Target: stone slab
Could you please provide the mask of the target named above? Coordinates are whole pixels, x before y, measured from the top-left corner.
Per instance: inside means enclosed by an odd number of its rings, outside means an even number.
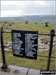
[[[8,67],[10,70],[10,72],[5,72],[1,71],[1,68],[0,71],[0,75],[40,75],[40,70],[30,69],[22,67],[15,66],[13,65],[9,65]],[[2,65],[0,62],[0,69]]]
[[[28,75],[40,75],[40,70],[38,70],[30,69]]]

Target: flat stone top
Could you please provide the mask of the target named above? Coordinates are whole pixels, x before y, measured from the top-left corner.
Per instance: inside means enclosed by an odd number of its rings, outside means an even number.
[[[10,65],[7,67],[10,69],[10,73],[9,71],[7,72],[1,71],[1,68],[2,64],[0,64],[0,75],[40,75],[40,70],[31,69],[27,68],[21,67]]]

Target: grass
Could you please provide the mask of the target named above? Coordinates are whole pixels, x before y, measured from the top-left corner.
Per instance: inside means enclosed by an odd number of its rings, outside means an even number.
[[[6,30],[10,30],[14,29],[21,30],[30,30],[37,31],[37,29],[39,33],[50,33],[50,31],[53,27],[55,29],[56,26],[54,25],[49,25],[49,27],[45,27],[45,25],[41,24],[37,23],[39,24],[31,23],[31,22],[27,24],[26,24],[23,22],[15,22],[14,24],[10,24],[12,25],[10,26],[9,27],[7,23],[4,27],[3,24],[4,23],[0,23],[0,26],[3,26],[3,30],[5,31]],[[4,42],[8,42],[11,41],[11,34],[8,35],[8,33],[5,33],[3,34],[4,38]],[[46,36],[38,36],[41,37],[48,37]],[[8,37],[9,39],[10,40],[7,39]]]
[[[36,69],[41,69],[46,70],[47,68],[47,62],[48,58],[46,57],[41,57],[37,56],[37,60],[32,60],[24,58],[17,57],[13,56],[12,51],[11,49],[9,52],[5,52],[6,57],[6,61],[9,66],[9,64],[12,65],[20,66],[24,67]],[[0,23],[1,27],[2,25],[3,27],[4,32],[6,30],[18,29],[21,30],[38,30],[39,33],[50,33],[50,31],[53,27],[55,29],[56,26],[54,25],[49,25],[49,27],[45,27],[43,24],[39,24],[31,23],[26,24],[23,22],[16,22],[13,24],[10,25],[12,26],[6,26],[8,25],[3,26],[3,23]],[[3,33],[4,42],[6,43],[11,41],[11,34],[9,33],[10,34],[6,33]],[[51,62],[50,70],[55,70],[55,59],[53,58],[52,57]],[[47,55],[48,57],[48,51],[41,51],[43,52],[39,51],[38,50],[38,54],[43,55]],[[53,48],[52,55],[53,56],[55,56],[55,48]],[[1,50],[0,52],[0,57],[1,61],[0,62],[2,62],[2,56],[1,58],[2,54],[1,56]],[[45,36],[39,36],[39,38],[43,37],[47,37]]]
[[[8,51],[10,52],[5,52],[6,57],[6,61],[8,65],[13,65],[25,67],[35,69],[39,69],[40,70],[41,69],[46,70],[47,68],[47,62],[48,58],[46,57],[41,57],[37,56],[37,60],[28,59],[19,57],[13,56],[12,51]],[[55,58],[52,58],[51,61],[50,71],[51,70],[55,70]],[[48,51],[43,51],[38,54],[42,55],[48,55]],[[1,61],[0,62],[2,62],[1,51],[0,52],[0,57]],[[52,56],[54,55],[55,51],[53,49],[53,53]]]

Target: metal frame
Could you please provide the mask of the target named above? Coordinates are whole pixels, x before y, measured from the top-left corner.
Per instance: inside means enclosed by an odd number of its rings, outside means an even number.
[[[56,32],[52,29],[50,32],[50,36],[51,34],[50,39],[50,46],[48,58],[47,70],[48,71],[49,71],[51,58],[52,50],[53,44],[53,40],[55,33]]]
[[[2,69],[6,69],[7,67],[5,56],[5,53],[3,43],[3,34],[2,33],[3,27],[1,27],[1,47],[2,51],[1,49],[2,53],[3,65],[1,68]]]
[[[50,32],[50,34],[44,34],[38,33],[38,35],[45,35],[50,36],[50,44],[49,55],[47,56],[43,56],[39,55],[37,56],[44,57],[48,57],[47,67],[47,71],[49,71],[50,67],[50,64],[51,58],[56,58],[56,57],[51,57],[52,51],[53,39],[55,35],[56,37],[55,32],[53,28]],[[9,30],[5,31],[1,31],[1,36],[2,42],[1,40],[2,48],[1,46],[2,51],[2,55],[3,63],[3,67],[2,68],[6,69],[7,67],[6,61],[5,58],[5,54],[3,44],[3,38],[2,33],[11,33],[11,30],[7,31]]]

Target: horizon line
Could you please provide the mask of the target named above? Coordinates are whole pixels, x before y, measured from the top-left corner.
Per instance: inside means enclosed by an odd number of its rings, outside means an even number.
[[[30,16],[56,16],[55,14],[51,15],[53,14],[50,14],[46,15],[26,15],[14,16],[0,16],[0,18],[3,17],[19,17]]]

